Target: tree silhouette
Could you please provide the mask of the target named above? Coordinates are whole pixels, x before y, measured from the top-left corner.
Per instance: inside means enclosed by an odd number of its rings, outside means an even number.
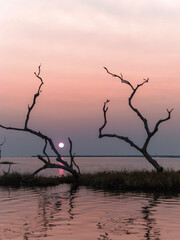
[[[43,166],[36,170],[33,174],[34,175],[45,169],[50,168],[54,168],[63,169],[67,171],[77,178],[79,177],[80,171],[79,167],[77,165],[74,160],[74,155],[72,155],[72,142],[70,138],[68,138],[70,146],[70,157],[71,159],[70,164],[62,159],[61,155],[60,154],[56,148],[54,143],[53,143],[52,139],[39,131],[36,131],[30,128],[29,127],[28,125],[31,112],[33,109],[36,103],[36,101],[40,94],[42,90],[41,91],[42,86],[44,83],[42,78],[40,74],[41,74],[41,64],[38,68],[38,73],[34,72],[36,78],[40,80],[40,84],[37,91],[34,95],[32,104],[28,105],[28,109],[26,117],[24,126],[23,128],[9,127],[2,125],[0,125],[0,127],[9,130],[13,130],[31,133],[32,134],[44,140],[45,144],[43,150],[44,156],[39,155],[37,156],[39,160],[41,160],[44,164]],[[47,145],[49,145],[56,156],[56,161],[59,163],[52,163],[51,160],[46,151]]]
[[[118,75],[111,73],[105,66],[104,68],[109,75],[113,76],[111,77],[116,77],[120,79],[122,83],[129,85],[132,90],[132,92],[128,100],[129,105],[132,110],[136,113],[143,123],[145,130],[147,135],[144,143],[142,147],[140,147],[127,137],[118,135],[116,134],[107,134],[102,133],[102,132],[105,127],[107,123],[107,113],[108,109],[107,105],[110,100],[106,100],[106,102],[104,102],[103,110],[104,116],[104,121],[103,125],[99,128],[99,138],[107,137],[120,139],[126,142],[140,152],[141,152],[148,162],[152,164],[157,171],[163,171],[163,167],[158,164],[156,160],[151,157],[147,150],[148,145],[151,139],[157,132],[159,128],[160,124],[170,119],[171,117],[171,112],[174,110],[172,109],[169,111],[167,108],[167,117],[158,121],[155,125],[152,131],[150,130],[149,125],[147,120],[141,113],[138,109],[133,106],[132,100],[134,96],[138,89],[144,85],[146,83],[148,83],[149,79],[144,79],[144,80],[141,84],[137,84],[136,88],[128,81],[124,79],[122,74]]]

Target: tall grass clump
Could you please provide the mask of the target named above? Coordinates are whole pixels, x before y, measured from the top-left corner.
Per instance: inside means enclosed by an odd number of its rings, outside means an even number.
[[[11,172],[13,173],[4,174],[0,176],[0,186],[4,186],[19,187],[24,186],[22,187],[27,187],[38,186],[40,187],[55,186],[59,184],[60,184],[60,179],[57,177],[51,177],[37,176],[33,177],[32,174],[25,173],[23,174],[15,172]]]
[[[68,184],[75,183],[78,185],[85,186],[95,189],[99,189],[107,191],[132,191],[155,192],[180,192],[180,171],[168,170],[162,172],[152,171],[129,171],[125,170],[121,171],[108,171],[93,173],[87,173],[81,174],[78,182],[73,176],[69,175],[61,177],[47,177],[38,175],[33,177],[32,174],[21,174],[16,172],[0,175],[0,186],[9,186],[20,187],[18,186],[28,187],[39,186],[37,187],[55,186],[64,183]]]
[[[88,186],[94,188],[116,191],[152,191],[180,191],[180,173],[179,171],[167,170],[166,171],[157,173],[157,171],[129,171],[123,170],[125,171],[98,172],[93,174],[89,173],[85,174],[82,175],[80,180],[82,185]]]

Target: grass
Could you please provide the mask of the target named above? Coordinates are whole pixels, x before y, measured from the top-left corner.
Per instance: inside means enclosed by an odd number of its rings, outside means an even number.
[[[180,171],[167,170],[161,173],[157,173],[156,171],[120,171],[102,172],[82,174],[79,179],[78,184],[82,186],[86,186],[95,189],[100,189],[108,191],[131,191],[154,192],[180,192]],[[61,178],[57,177],[53,177],[35,176],[34,178],[29,174],[22,174],[14,172],[14,173],[5,174],[0,176],[0,186],[12,186],[17,187],[21,186],[28,187],[37,186],[41,187],[54,186],[58,185],[62,183],[74,183],[74,178],[69,175]]]
[[[97,189],[101,189],[111,191],[127,191],[160,192],[180,192],[180,172],[178,171],[168,170],[161,173],[157,173],[156,171],[125,171],[127,170],[118,172],[117,171],[107,172],[100,172],[93,174],[88,173],[83,175],[80,180],[81,184],[89,187]]]
[[[0,175],[0,186],[4,186],[19,187],[23,186],[24,187],[32,187],[36,186],[40,187],[55,186],[60,184],[59,178],[57,177],[50,177],[38,176],[32,177],[32,175],[27,173],[23,174],[17,173],[18,172],[14,172],[12,173]]]

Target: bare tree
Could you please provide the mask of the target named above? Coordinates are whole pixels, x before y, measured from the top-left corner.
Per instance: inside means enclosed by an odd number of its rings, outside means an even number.
[[[28,104],[28,109],[26,117],[24,126],[23,128],[9,127],[2,125],[0,125],[0,127],[9,130],[14,130],[18,131],[27,132],[36,136],[44,140],[45,144],[43,150],[44,156],[38,155],[37,157],[45,164],[40,168],[38,169],[32,174],[35,175],[41,171],[48,168],[54,168],[63,169],[67,171],[77,178],[79,177],[80,171],[79,167],[77,165],[74,160],[74,156],[72,156],[72,142],[70,138],[68,138],[69,140],[70,146],[71,160],[70,164],[62,159],[62,158],[60,154],[56,148],[51,138],[47,136],[39,131],[36,131],[30,128],[29,127],[28,125],[31,112],[33,109],[36,103],[36,101],[40,94],[42,90],[41,91],[42,86],[44,83],[42,78],[40,74],[41,72],[41,64],[38,68],[38,73],[34,72],[36,78],[40,80],[40,84],[37,91],[34,95],[32,104],[29,106]],[[59,163],[52,163],[51,160],[46,151],[46,149],[48,144],[56,156],[56,161]]]
[[[169,110],[167,108],[167,117],[158,121],[152,131],[150,131],[149,126],[147,119],[143,116],[139,110],[133,106],[132,101],[133,98],[138,89],[150,80],[148,78],[144,80],[141,84],[137,84],[136,88],[128,81],[124,79],[122,74],[118,75],[111,73],[105,66],[104,68],[107,72],[109,74],[113,77],[116,77],[120,79],[122,83],[129,85],[132,90],[132,92],[129,98],[129,105],[132,110],[136,113],[143,123],[145,130],[147,135],[144,143],[142,147],[140,147],[127,137],[118,135],[116,134],[107,134],[102,133],[102,132],[105,127],[107,123],[107,113],[108,109],[107,105],[110,100],[106,100],[106,102],[104,102],[103,110],[104,116],[104,121],[103,125],[99,128],[99,138],[107,137],[120,139],[126,142],[140,152],[141,152],[148,162],[152,164],[156,170],[160,172],[163,171],[163,167],[158,164],[156,160],[151,157],[147,150],[148,145],[151,139],[157,132],[159,128],[160,124],[170,119],[171,117],[171,113],[173,109]]]

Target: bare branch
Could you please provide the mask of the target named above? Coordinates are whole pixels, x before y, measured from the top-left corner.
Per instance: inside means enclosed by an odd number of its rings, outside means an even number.
[[[70,138],[68,137],[69,142],[70,146],[69,151],[70,157],[71,159],[70,166],[73,167],[73,164],[74,154],[72,154],[72,142]]]
[[[109,71],[105,66],[104,68],[107,72],[109,74],[114,77],[116,77],[120,79],[122,83],[128,84],[134,91],[134,88],[129,81],[128,81],[124,79],[122,74],[120,74],[120,76],[112,73],[110,72]]]
[[[47,142],[48,144],[47,139],[45,139],[45,145],[43,151],[44,155],[47,157],[48,161],[49,163],[50,161],[50,159],[46,152]]]
[[[41,71],[41,64],[38,68],[38,73],[34,73],[35,75],[40,81],[41,82],[36,93],[34,95],[33,101],[31,106],[28,105],[28,110],[25,122],[24,128],[9,127],[2,125],[0,125],[0,127],[5,129],[10,130],[21,131],[30,133],[46,141],[43,149],[44,156],[45,155],[47,159],[46,161],[42,156],[38,155],[38,157],[44,164],[44,166],[35,171],[33,174],[34,175],[43,170],[47,168],[60,168],[65,170],[71,173],[77,178],[78,178],[78,173],[74,170],[72,166],[70,166],[67,162],[63,160],[60,154],[56,148],[51,138],[40,132],[41,131],[38,132],[28,127],[28,123],[30,116],[31,112],[34,107],[35,106],[37,97],[39,96],[41,92],[41,88],[44,83],[40,75]],[[48,143],[55,155],[57,156],[56,161],[62,164],[63,165],[55,164],[51,163],[48,154],[47,155],[46,150]],[[72,162],[77,168],[80,174],[80,172],[79,168],[76,164],[73,156]]]
[[[42,167],[41,167],[35,171],[32,175],[33,176],[34,176],[40,172],[41,171],[47,169],[47,166],[45,165]]]
[[[41,69],[41,65],[39,65],[38,70],[38,75],[35,71],[34,73],[35,75],[41,82],[39,86],[38,90],[34,95],[33,101],[31,106],[28,106],[28,112],[26,117],[25,124],[24,128],[26,129],[27,128],[30,115],[31,112],[36,102],[37,97],[40,95],[42,85],[44,84],[42,78],[40,77]]]
[[[145,141],[144,145],[142,149],[145,151],[146,151],[148,145],[151,139],[155,134],[158,130],[159,129],[159,125],[164,122],[170,119],[171,117],[171,113],[173,110],[172,108],[170,111],[167,109],[168,114],[167,118],[163,119],[158,121],[155,126],[153,131],[151,132],[150,133],[147,137]]]
[[[139,87],[140,86],[142,86],[145,82],[140,85],[138,85],[129,98],[129,105],[131,108],[138,116],[142,121],[144,125],[147,135],[149,136],[150,132],[147,120],[144,116],[143,118],[143,116],[138,109],[133,106],[132,103],[132,99],[136,92]]]
[[[173,110],[172,108],[170,111],[167,109],[166,108],[168,115],[166,118],[159,120],[156,124],[154,129],[151,134],[151,137],[157,132],[160,124],[170,119],[171,117],[171,113]]]
[[[40,155],[37,156],[39,160],[40,160],[45,164],[47,164],[49,162],[47,161]]]
[[[139,151],[141,150],[136,144],[127,137],[122,136],[115,134],[103,134],[102,131],[105,127],[107,123],[107,118],[106,114],[108,110],[108,107],[106,107],[107,103],[111,100],[106,100],[106,102],[104,102],[103,110],[104,116],[104,121],[103,125],[99,128],[99,138],[107,137],[116,138],[120,139],[128,143]]]
[[[74,160],[75,154],[76,153],[72,154],[72,142],[70,138],[68,137],[69,142],[70,146],[69,152],[71,160],[71,161],[70,165],[72,169],[74,164],[78,170],[79,175],[80,173],[80,168],[79,167],[75,162]]]
[[[123,75],[121,73],[120,76],[112,73],[110,72],[109,71],[106,67],[104,67],[108,74],[113,75],[111,76],[116,77],[120,79],[122,83],[126,83],[127,84],[131,87],[133,91],[130,97],[129,98],[129,105],[134,112],[136,112],[136,113],[143,122],[145,129],[147,133],[148,136],[150,132],[149,129],[148,123],[146,119],[146,118],[143,117],[143,116],[138,109],[135,108],[132,104],[132,99],[139,87],[143,86],[143,85],[149,81],[149,78],[145,79],[144,80],[142,83],[137,85],[135,89],[130,82],[126,80],[123,79]]]
[[[1,128],[8,130],[22,131],[24,131],[24,129],[23,128],[9,127],[2,125],[0,125]]]
[[[111,101],[107,99],[105,103],[104,101],[103,111],[104,115],[104,121],[103,125],[99,128],[99,138],[103,137],[102,136],[102,131],[106,125],[107,124],[107,120],[106,113],[108,111],[108,107],[106,107],[106,104]]]
[[[139,151],[141,151],[141,148],[140,148],[131,140],[127,137],[118,135],[116,134],[100,134],[102,135],[98,138],[108,137],[115,138],[122,140],[126,142]]]
[[[51,139],[47,136],[43,134],[40,132],[38,132],[29,128],[21,128],[11,127],[7,127],[3,125],[0,125],[0,127],[4,129],[11,130],[19,131],[28,132],[47,141],[49,144],[54,153],[58,156],[59,162],[60,162],[68,166],[69,166],[67,162],[63,161],[61,158],[61,156],[55,147],[53,142],[52,139]]]
[[[142,82],[142,83],[137,85],[136,90],[140,87],[144,85],[146,83],[148,83],[149,79],[150,78],[144,79],[143,78],[144,82]]]
[[[38,169],[32,174],[33,176],[40,172],[41,171],[48,168],[53,168],[62,169],[69,172],[70,173],[74,175],[72,176],[78,177],[78,175],[76,171],[74,169],[66,167],[66,166],[58,164],[51,163],[50,161],[50,163],[46,162],[48,163]]]
[[[162,171],[163,169],[157,162],[156,160],[152,159],[152,158],[147,152],[147,147],[150,141],[150,140],[158,130],[160,124],[170,119],[171,117],[171,113],[173,109],[169,111],[167,108],[168,115],[167,117],[158,121],[155,126],[153,131],[151,132],[149,129],[148,121],[147,120],[141,113],[138,109],[133,106],[132,101],[133,98],[138,89],[146,83],[148,83],[149,79],[150,78],[144,79],[144,80],[141,84],[137,84],[136,88],[133,87],[131,83],[123,78],[122,74],[118,75],[112,73],[105,67],[104,67],[108,74],[109,74],[114,77],[116,77],[120,79],[122,83],[125,83],[130,86],[133,91],[132,92],[129,98],[129,105],[131,109],[135,112],[142,121],[147,134],[147,137],[144,144],[142,148],[141,148],[138,146],[132,141],[129,138],[115,134],[102,134],[102,131],[105,127],[107,123],[107,117],[106,115],[108,108],[106,105],[108,101],[105,102],[103,107],[104,121],[103,125],[99,128],[99,138],[106,137],[117,138],[124,141],[128,143],[135,148],[144,155],[145,158],[155,167],[157,171]]]

